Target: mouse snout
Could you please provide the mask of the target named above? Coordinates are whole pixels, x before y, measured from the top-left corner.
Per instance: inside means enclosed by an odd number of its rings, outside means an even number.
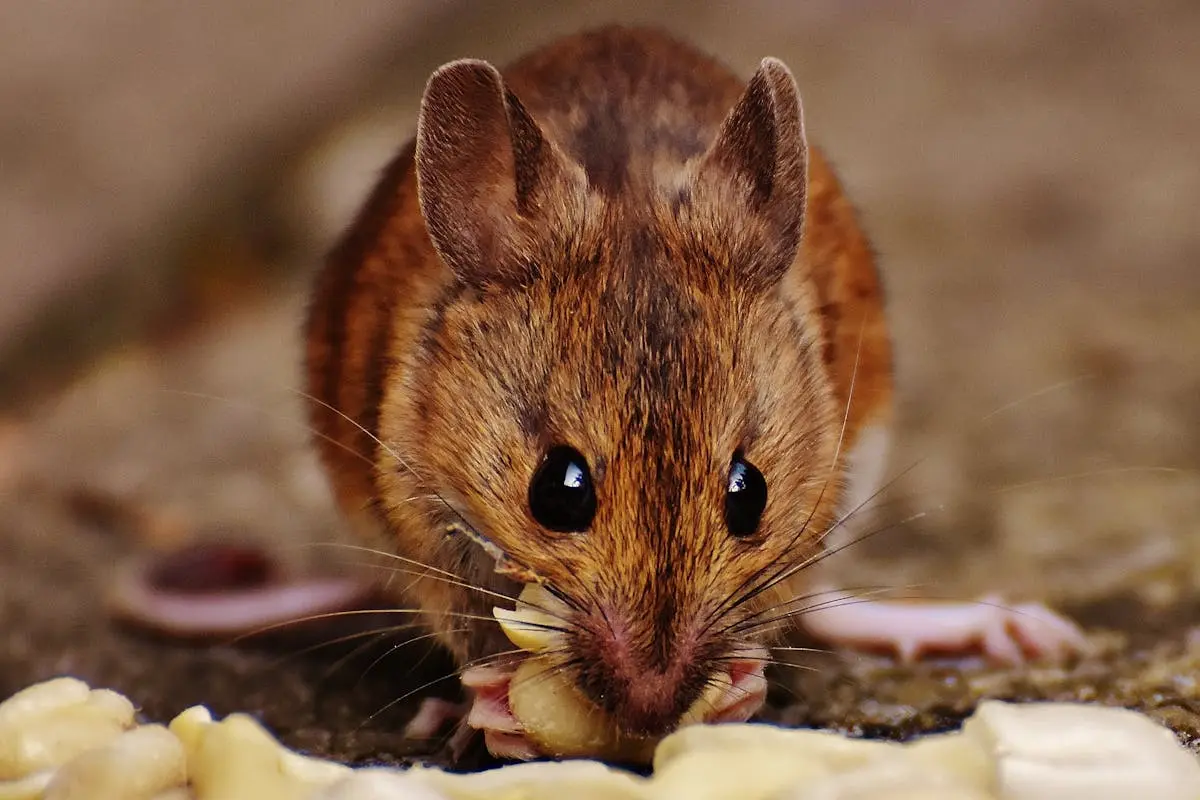
[[[624,731],[639,735],[660,735],[672,730],[698,694],[685,687],[675,675],[646,670],[633,677],[609,678],[610,682],[606,692],[606,708]]]
[[[662,735],[674,729],[683,715],[698,699],[706,686],[707,672],[697,659],[697,649],[676,636],[650,635],[621,624],[610,615],[598,625],[583,626],[577,641],[583,666],[579,674],[579,687],[589,699],[608,713],[621,728],[630,734],[652,736]]]

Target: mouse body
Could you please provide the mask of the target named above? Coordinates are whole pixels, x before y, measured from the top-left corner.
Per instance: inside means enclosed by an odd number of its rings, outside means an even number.
[[[320,455],[340,506],[366,543],[404,559],[391,588],[475,679],[475,696],[502,696],[511,645],[491,619],[491,609],[535,581],[556,600],[562,668],[583,697],[631,733],[653,737],[671,730],[719,674],[740,676],[710,718],[745,718],[760,706],[765,647],[820,585],[809,567],[855,527],[882,479],[892,414],[892,353],[875,255],[823,152],[808,141],[797,83],[783,62],[766,58],[748,80],[678,39],[657,31],[611,27],[562,38],[500,70],[481,60],[456,60],[433,73],[423,95],[416,135],[392,161],[316,281],[306,331],[310,417]],[[884,614],[881,631],[848,608],[795,617],[826,638],[869,645],[902,625]],[[518,727],[474,713],[494,753],[527,757]],[[963,625],[963,645],[984,640],[983,628],[1000,625],[1013,648],[1012,619]]]

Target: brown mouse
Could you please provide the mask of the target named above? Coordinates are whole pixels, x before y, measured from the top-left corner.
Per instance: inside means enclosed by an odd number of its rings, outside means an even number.
[[[500,71],[482,61],[458,60],[437,70],[425,89],[415,138],[394,159],[318,279],[307,325],[307,377],[317,444],[341,507],[371,545],[408,559],[406,579],[393,581],[398,597],[474,677],[476,697],[503,698],[510,646],[490,617],[499,597],[515,598],[525,581],[539,581],[560,603],[561,665],[582,695],[632,734],[656,736],[672,729],[720,669],[740,663],[726,701],[714,707],[710,719],[747,718],[763,702],[762,651],[779,634],[782,607],[822,637],[863,646],[889,642],[905,657],[930,646],[976,647],[1008,660],[1069,650],[1080,641],[1074,626],[1051,616],[970,605],[955,608],[875,603],[816,610],[812,564],[858,520],[882,477],[893,390],[891,348],[875,256],[822,151],[807,140],[796,81],[783,62],[766,58],[748,81],[690,46],[657,31],[611,27],[557,40]],[[534,756],[512,721],[481,714],[469,717],[499,755]]]

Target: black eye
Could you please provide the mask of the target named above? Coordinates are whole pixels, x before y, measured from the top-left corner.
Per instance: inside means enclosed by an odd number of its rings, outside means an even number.
[[[548,451],[530,483],[528,498],[529,508],[535,520],[549,530],[565,533],[586,531],[596,513],[596,498],[586,459],[576,450],[567,446],[557,446]]]
[[[731,535],[740,538],[749,536],[756,532],[767,501],[767,484],[761,472],[738,453],[734,457],[730,467],[725,505],[725,521]]]

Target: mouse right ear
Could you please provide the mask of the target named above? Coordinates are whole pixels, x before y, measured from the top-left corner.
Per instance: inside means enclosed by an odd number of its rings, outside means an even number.
[[[581,209],[581,170],[567,160],[544,134],[492,65],[480,60],[459,60],[443,66],[431,76],[423,96],[417,130],[415,160],[420,205],[431,239],[439,254],[460,280],[472,285],[523,283],[537,271],[535,247],[541,231],[567,229]]]
[[[728,113],[708,151],[694,164],[692,190],[697,210],[724,230],[737,231],[744,251],[732,266],[746,282],[759,286],[770,285],[787,271],[796,255],[801,240],[807,195],[807,146],[799,93],[794,77],[784,63],[774,58],[765,58],[735,105]]]

